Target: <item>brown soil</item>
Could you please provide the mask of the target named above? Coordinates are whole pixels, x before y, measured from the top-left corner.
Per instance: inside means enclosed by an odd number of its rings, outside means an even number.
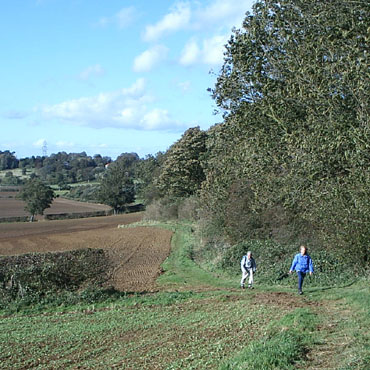
[[[45,214],[77,213],[86,212],[97,211],[110,210],[110,207],[102,204],[94,203],[81,202],[67,199],[63,198],[55,198],[50,208],[47,208],[44,213]],[[13,192],[1,192],[0,201],[0,218],[29,216],[29,213],[24,210],[25,204],[22,200],[16,199],[15,196],[19,193]]]
[[[299,297],[295,294],[283,292],[256,292],[253,297],[255,303],[266,305],[272,305],[283,308],[301,308],[311,306],[314,308],[317,306],[321,306],[321,302],[310,301],[302,297]]]
[[[47,221],[31,223],[0,224],[0,255],[12,255],[33,252],[47,252],[71,250],[83,248],[101,248],[107,251],[108,256],[112,262],[111,279],[110,283],[117,289],[123,291],[152,291],[156,289],[155,280],[160,272],[160,265],[170,252],[171,232],[163,229],[147,227],[123,228],[116,228],[120,224],[128,224],[141,220],[141,213],[73,220]]]

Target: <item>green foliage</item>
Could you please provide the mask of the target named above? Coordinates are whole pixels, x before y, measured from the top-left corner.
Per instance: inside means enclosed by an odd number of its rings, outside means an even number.
[[[119,167],[125,171],[126,175],[126,176],[133,177],[135,170],[136,165],[140,160],[139,156],[135,153],[123,153],[119,156],[118,156],[115,162],[116,165],[119,164]]]
[[[99,186],[97,185],[82,185],[78,186],[74,186],[70,188],[69,192],[65,195],[63,196],[74,200],[89,202],[93,202],[98,200],[98,192]]]
[[[339,250],[345,249],[358,255],[358,262],[367,265],[369,261],[368,250],[370,239],[370,203],[368,190],[370,186],[370,133],[367,107],[368,103],[367,52],[369,8],[367,2],[334,0],[329,2],[285,1],[266,0],[256,2],[252,14],[247,14],[241,30],[235,30],[226,48],[225,61],[212,94],[225,116],[225,122],[217,128],[210,130],[207,145],[210,151],[206,168],[206,179],[202,186],[205,216],[222,235],[227,235],[232,242],[244,240],[243,222],[247,231],[259,228],[262,233],[254,237],[274,237],[274,232],[286,234],[288,240],[308,234],[320,239],[325,246]],[[285,225],[271,217],[265,217],[271,209],[280,210],[286,220]],[[238,211],[244,221],[238,222]]]
[[[105,169],[105,165],[111,162],[111,158],[98,155],[93,156],[95,157],[88,156],[85,152],[77,153],[72,153],[60,152],[46,157],[34,157],[21,159],[20,164],[23,167],[32,168],[37,167],[39,175],[42,179],[50,184],[57,184],[60,188],[64,188],[67,184],[72,183],[96,180]]]
[[[23,182],[21,178],[17,176],[14,176],[13,172],[11,171],[6,171],[4,177],[0,178],[0,181],[1,185],[6,186],[14,186],[21,185]]]
[[[288,245],[279,244],[271,240],[259,241],[261,240],[250,240],[232,246],[228,246],[219,252],[217,267],[227,271],[232,275],[236,275],[240,274],[240,260],[248,251],[252,251],[257,264],[256,280],[261,284],[273,284],[294,286],[296,283],[296,277],[294,273],[291,277],[288,273],[294,256],[298,251],[298,245]],[[313,276],[308,276],[305,282],[306,287],[321,286],[334,286],[346,284],[363,275],[365,271],[359,265],[354,259],[349,259],[347,255],[336,252],[331,252],[316,246],[308,251],[313,260],[314,264],[315,272]]]
[[[108,271],[108,261],[104,254],[104,250],[92,249],[81,249],[81,250],[53,253],[42,254],[38,253],[15,256],[5,256],[0,258],[0,288],[1,304],[0,308],[3,308],[15,301],[22,304],[36,303],[45,298],[45,296],[52,295],[58,292],[69,291],[75,291],[85,285],[90,284],[100,284],[106,280]]]
[[[160,195],[158,189],[154,184],[160,173],[160,169],[165,159],[166,155],[162,152],[158,152],[155,156],[151,155],[146,156],[145,158],[135,163],[135,177],[136,183],[135,183],[137,195],[138,197],[143,199],[145,204],[149,204],[154,200],[158,199]]]
[[[196,196],[190,196],[185,198],[181,198],[163,197],[157,200],[152,201],[146,208],[145,219],[149,220],[160,221],[177,220],[181,220],[194,221],[199,219],[199,208],[200,210],[199,198]]]
[[[116,162],[110,165],[105,176],[101,182],[100,187],[98,193],[98,199],[103,203],[111,206],[114,210],[116,212],[124,208],[127,204],[134,202],[135,197],[135,190],[133,181],[126,172],[126,168],[124,162]]]
[[[187,130],[183,135],[181,139],[171,146],[166,154],[166,158],[161,168],[161,172],[156,184],[163,195],[178,197],[185,197],[195,194],[199,189],[204,178],[204,173],[202,165],[202,159],[206,150],[206,145],[205,145],[207,134],[198,127],[194,127]]]
[[[6,170],[18,168],[19,161],[18,160],[15,156],[15,152],[11,152],[8,150],[4,150],[6,151],[0,151],[0,170]]]
[[[33,216],[38,214],[42,215],[45,209],[49,208],[55,196],[53,190],[49,187],[44,184],[41,180],[37,178],[33,178],[28,180],[23,187],[19,195],[20,198],[26,202],[25,210],[31,213],[31,219],[33,219]]]

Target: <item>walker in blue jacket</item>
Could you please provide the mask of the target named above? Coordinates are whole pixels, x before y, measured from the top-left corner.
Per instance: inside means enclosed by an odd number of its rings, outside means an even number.
[[[312,275],[314,271],[313,262],[311,258],[307,253],[307,247],[303,246],[301,246],[300,251],[300,253],[296,254],[293,260],[289,273],[292,273],[293,271],[297,271],[298,279],[298,292],[299,294],[303,294],[302,288],[303,284],[303,281],[308,271],[310,275]]]

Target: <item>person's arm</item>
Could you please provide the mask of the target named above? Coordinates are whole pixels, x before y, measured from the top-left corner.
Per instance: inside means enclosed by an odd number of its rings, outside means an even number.
[[[298,256],[296,255],[293,260],[292,264],[290,268],[289,273],[292,273],[295,269],[297,262],[298,262],[298,258],[297,258]]]
[[[314,272],[314,269],[313,262],[311,257],[309,257],[309,272],[311,276]]]
[[[244,256],[241,261],[241,269],[243,273],[246,272],[245,265],[245,256]]]

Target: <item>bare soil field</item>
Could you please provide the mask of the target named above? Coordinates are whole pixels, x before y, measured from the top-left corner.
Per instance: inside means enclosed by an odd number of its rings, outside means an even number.
[[[108,206],[103,204],[82,202],[67,199],[63,198],[55,198],[50,208],[47,208],[44,213],[45,214],[79,213],[95,211],[105,211],[112,209]],[[15,198],[18,192],[0,192],[0,218],[29,216],[29,213],[24,210],[25,203],[21,200]]]
[[[141,213],[132,214],[72,220],[44,221],[33,223],[0,224],[0,255],[12,255],[33,252],[47,252],[71,250],[83,248],[101,248],[106,250],[112,264],[111,277],[110,283],[117,289],[123,291],[151,291],[156,290],[155,280],[160,273],[160,265],[168,255],[170,251],[172,233],[166,230],[148,227],[118,228],[118,224],[127,224],[139,221],[142,217]]]

